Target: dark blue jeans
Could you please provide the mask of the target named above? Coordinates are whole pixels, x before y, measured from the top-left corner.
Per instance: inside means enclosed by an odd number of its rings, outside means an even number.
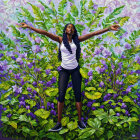
[[[61,66],[62,70],[59,71],[59,79],[58,83],[59,91],[58,101],[61,102],[63,102],[65,98],[65,95],[67,88],[70,75],[71,75],[72,81],[72,87],[74,91],[76,102],[81,102],[81,85],[82,77],[79,70],[80,68],[79,64],[75,69],[69,70],[65,69],[62,67]]]

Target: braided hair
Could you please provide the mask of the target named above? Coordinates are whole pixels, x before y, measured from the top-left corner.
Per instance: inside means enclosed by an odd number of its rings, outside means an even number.
[[[72,38],[74,42],[77,47],[76,52],[76,56],[77,62],[79,62],[80,54],[81,53],[80,42],[78,38],[78,34],[76,29],[74,25],[72,24],[74,26],[74,35],[73,33]],[[72,51],[67,38],[67,34],[65,32],[66,29],[69,24],[70,24],[72,23],[69,23],[65,25],[63,32],[63,41],[64,45],[71,54],[72,54]],[[61,62],[62,60],[60,48],[60,43],[59,45],[59,49],[58,58]]]

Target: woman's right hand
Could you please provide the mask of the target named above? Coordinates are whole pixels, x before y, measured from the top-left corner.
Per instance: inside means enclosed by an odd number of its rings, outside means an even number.
[[[26,28],[30,27],[25,23],[20,23],[21,25],[21,27]]]

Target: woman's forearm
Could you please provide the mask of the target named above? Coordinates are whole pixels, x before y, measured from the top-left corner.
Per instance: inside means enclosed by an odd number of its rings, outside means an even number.
[[[47,31],[40,29],[38,29],[28,25],[28,28],[36,32],[41,34],[46,35]]]
[[[59,40],[60,37],[51,33],[48,32],[44,30],[35,28],[31,26],[28,26],[28,28],[40,34],[46,35],[48,37],[55,41],[59,42],[60,44],[60,38]]]

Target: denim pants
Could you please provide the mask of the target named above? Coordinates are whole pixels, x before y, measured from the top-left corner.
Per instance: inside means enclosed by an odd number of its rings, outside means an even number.
[[[79,64],[75,69],[70,70],[64,69],[65,68],[61,67],[62,70],[59,71],[59,79],[58,83],[59,91],[58,101],[61,102],[63,102],[65,98],[65,95],[67,88],[70,75],[71,75],[72,83],[72,87],[74,91],[76,102],[81,102],[81,85],[82,77],[79,70],[80,68]]]

